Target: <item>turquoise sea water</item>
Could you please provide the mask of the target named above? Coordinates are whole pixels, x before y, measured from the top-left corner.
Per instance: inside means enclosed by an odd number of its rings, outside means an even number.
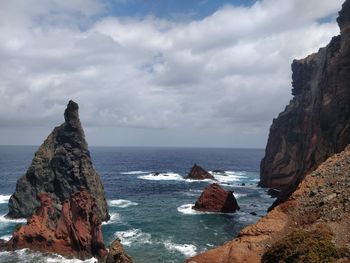
[[[259,162],[263,155],[263,150],[247,149],[212,149],[190,148],[158,148],[90,147],[91,154],[95,168],[99,173],[104,184],[109,205],[111,220],[103,225],[104,238],[107,244],[113,241],[116,237],[120,238],[125,248],[137,263],[174,262],[182,262],[188,257],[222,244],[236,235],[242,227],[255,222],[264,214],[273,201],[266,193],[266,189],[258,188],[257,184],[259,176]],[[16,180],[26,171],[37,148],[28,146],[0,146],[0,238],[8,238],[18,223],[25,223],[24,220],[10,220],[3,218],[7,211],[7,203],[9,196],[15,189]],[[224,188],[233,190],[242,210],[234,214],[216,214],[195,212],[191,208],[203,189],[212,182],[208,180],[203,182],[191,181],[183,179],[195,162],[210,171],[221,170],[226,174],[215,174],[216,178]],[[68,261],[56,255],[43,254],[26,250],[22,250],[15,252],[0,252],[0,262],[82,262],[78,260]],[[152,176],[152,172],[161,172],[159,176]],[[258,216],[251,215],[254,211]],[[86,262],[94,262],[93,259]]]

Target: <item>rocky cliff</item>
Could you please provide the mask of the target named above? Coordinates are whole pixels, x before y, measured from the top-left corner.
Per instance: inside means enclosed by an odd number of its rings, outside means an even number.
[[[31,165],[24,176],[17,181],[16,189],[9,201],[9,211],[8,216],[12,218],[18,218],[22,217],[29,218],[40,204],[36,196],[43,191],[51,195],[52,205],[59,216],[62,207],[61,202],[69,199],[73,193],[78,192],[81,187],[87,190],[95,200],[96,204],[96,214],[101,221],[107,221],[109,218],[108,209],[105,197],[104,189],[98,174],[94,169],[92,164],[88,147],[80,121],[78,111],[78,104],[70,100],[64,114],[65,122],[54,129],[37,151]]]
[[[350,262],[350,219],[350,174],[350,145],[341,154],[336,154],[328,159],[313,172],[307,175],[296,191],[292,194],[286,202],[277,206],[255,224],[248,226],[240,231],[238,237],[231,241],[227,242],[222,246],[208,251],[187,260],[188,263],[253,263],[264,262],[308,262],[312,263],[329,262]],[[281,245],[285,254],[292,257],[288,261],[277,252]],[[289,237],[295,233],[298,237],[292,236],[294,240]],[[319,229],[323,232],[313,232]],[[284,247],[289,246],[289,251]],[[298,250],[300,246],[304,248]]]
[[[346,0],[337,20],[342,34],[333,38],[327,47],[320,49],[318,53],[310,55],[304,59],[294,61],[292,65],[293,76],[292,91],[294,97],[284,111],[279,114],[278,118],[273,120],[266,149],[265,156],[261,163],[261,186],[280,189],[282,194],[280,200],[286,199],[296,188],[307,172],[313,171],[316,167],[330,156],[343,150],[350,142],[350,1]]]

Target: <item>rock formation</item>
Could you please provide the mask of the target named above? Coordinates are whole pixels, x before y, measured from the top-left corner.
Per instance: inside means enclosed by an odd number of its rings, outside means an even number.
[[[204,189],[204,190],[199,198],[196,202],[192,209],[200,211],[212,212],[232,213],[240,209],[232,191],[225,191],[222,187],[215,183],[214,183]]]
[[[109,253],[106,259],[106,263],[133,263],[132,259],[126,253],[123,247],[120,242],[120,240],[116,239],[117,240],[113,241],[109,248]]]
[[[209,173],[204,169],[196,164],[195,163],[193,167],[192,167],[190,172],[186,178],[187,179],[195,180],[199,180],[210,179],[215,180],[214,176]]]
[[[41,205],[28,221],[26,225],[21,226],[14,232],[12,237],[6,246],[10,250],[28,248],[39,251],[46,252],[54,252],[67,257],[74,257],[82,259],[90,258],[94,256],[98,258],[104,258],[108,253],[104,245],[101,224],[98,214],[97,204],[94,199],[88,191],[81,188],[79,192],[73,193],[69,199],[62,202],[62,207],[60,215],[58,217],[51,195],[44,192],[38,194],[37,199]]]
[[[31,165],[24,176],[17,181],[16,189],[9,201],[9,211],[8,216],[12,218],[30,217],[40,204],[36,196],[43,191],[50,195],[52,201],[52,205],[59,215],[61,208],[61,203],[70,198],[72,194],[78,191],[82,186],[90,193],[95,200],[96,204],[96,214],[101,221],[107,221],[109,218],[108,209],[105,197],[104,189],[98,174],[94,169],[91,161],[87,143],[84,134],[79,118],[78,109],[78,104],[70,100],[64,114],[65,122],[54,129],[37,151]]]
[[[292,72],[293,86],[292,93],[294,97],[286,108],[273,122],[271,128],[264,158],[261,163],[261,177],[260,186],[281,189],[281,200],[288,198],[302,180],[307,172],[313,171],[316,167],[330,156],[343,150],[350,142],[350,9],[350,1],[346,0],[337,20],[341,31],[341,35],[333,38],[327,47],[320,49],[318,53],[311,55],[304,59],[294,61],[292,65]]]
[[[311,233],[318,229],[329,230],[332,237],[332,242],[330,243],[339,253],[334,254],[334,261],[330,261],[324,258],[327,251],[323,251],[318,247],[311,247],[309,253],[313,254],[314,258],[322,258],[322,261],[317,260],[311,261],[305,260],[302,253],[298,255],[291,261],[280,261],[276,259],[263,262],[350,262],[350,256],[349,252],[350,246],[350,195],[350,178],[349,174],[350,168],[350,145],[341,154],[336,154],[323,163],[313,172],[307,175],[298,188],[289,198],[287,201],[277,206],[264,217],[254,224],[246,227],[240,231],[239,235],[234,240],[227,242],[222,246],[205,252],[187,260],[186,263],[256,263],[261,262],[262,257],[269,249],[281,244],[290,245],[283,241],[287,239],[290,234],[304,232]],[[328,240],[324,240],[319,235],[314,238],[315,243],[327,244]],[[313,238],[311,235],[303,239],[308,239]],[[303,245],[297,240],[298,246]],[[269,257],[271,260],[271,253]],[[341,261],[335,261],[337,259]]]

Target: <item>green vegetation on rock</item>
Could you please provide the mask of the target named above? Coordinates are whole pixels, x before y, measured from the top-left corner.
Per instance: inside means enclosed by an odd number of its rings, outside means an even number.
[[[301,263],[305,262],[310,263],[327,263],[332,262],[342,257],[342,251],[336,247],[332,241],[333,235],[329,228],[325,224],[311,231],[298,230],[290,234],[286,237],[272,245],[264,254],[262,260],[263,263],[277,262],[280,263]]]

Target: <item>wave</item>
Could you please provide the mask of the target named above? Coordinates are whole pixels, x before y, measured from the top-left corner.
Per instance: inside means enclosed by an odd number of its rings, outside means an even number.
[[[20,261],[27,262],[36,262],[59,263],[96,263],[97,259],[96,258],[92,258],[84,260],[74,259],[67,259],[60,255],[52,253],[46,253],[44,254],[39,252],[35,252],[25,248],[26,249],[22,249],[13,251],[6,251],[0,252],[0,257],[2,262],[22,262]]]
[[[245,172],[226,171],[223,173],[214,173],[210,171],[210,172],[214,177],[215,179],[221,183],[229,183],[242,181],[242,179],[247,179],[250,177],[247,177]]]
[[[170,241],[166,241],[165,240],[164,245],[167,250],[180,252],[181,253],[187,257],[190,257],[196,255],[197,248],[195,245],[189,244],[179,244],[173,243]]]
[[[110,213],[110,220],[107,222],[102,222],[103,225],[113,224],[116,223],[120,223],[121,221],[120,214],[116,213]]]
[[[139,229],[128,229],[130,230],[122,231],[118,231],[114,233],[115,237],[120,239],[122,244],[126,246],[130,246],[137,243],[140,244],[152,244],[151,237],[152,236],[148,233],[145,233],[143,232]]]
[[[160,173],[157,175],[156,175],[153,173],[137,177],[140,179],[148,180],[161,181],[169,180],[178,181],[182,181],[186,180],[179,174],[170,172],[168,173]]]
[[[9,199],[10,199],[11,195],[0,195],[0,204],[7,203],[8,203]]]
[[[179,206],[177,209],[177,211],[183,214],[190,215],[195,215],[212,214],[219,214],[232,215],[230,216],[234,215],[234,213],[230,213],[214,212],[205,212],[199,211],[192,209],[193,205],[194,204],[186,204]]]
[[[9,235],[5,235],[0,237],[0,239],[7,241],[9,241],[12,237],[12,236],[10,233]]]
[[[192,215],[197,214],[201,214],[201,212],[197,211],[193,209],[192,210],[193,204],[186,204],[179,206],[177,209],[177,211],[183,214]]]
[[[2,215],[0,217],[0,223],[26,223],[27,221],[28,220],[24,218],[14,219],[9,218],[5,217],[6,215],[6,214]]]
[[[120,174],[129,175],[134,175],[145,174],[149,172],[139,171],[130,171],[128,172],[120,172]]]
[[[108,202],[110,206],[114,207],[125,208],[132,206],[134,206],[138,205],[138,203],[123,199],[117,199],[115,200],[111,200]]]
[[[234,197],[237,199],[242,198],[240,197],[245,197],[248,195],[246,194],[234,193]]]

